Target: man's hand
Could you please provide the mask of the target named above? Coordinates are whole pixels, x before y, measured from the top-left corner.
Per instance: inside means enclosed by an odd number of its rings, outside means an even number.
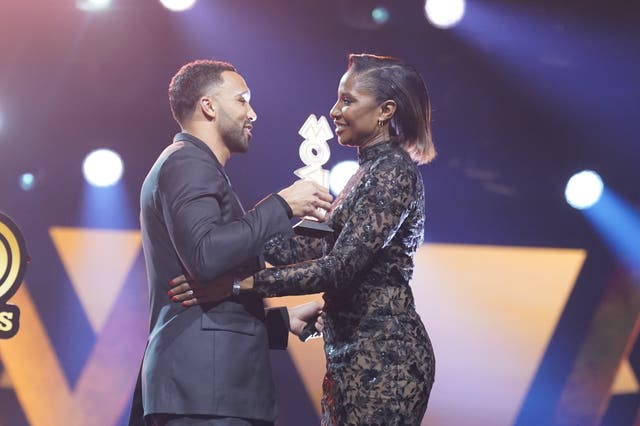
[[[181,303],[182,306],[191,306],[204,303],[215,302],[228,298],[232,293],[232,288],[233,280],[232,275],[228,274],[220,277],[214,281],[203,285],[201,285],[183,275],[175,278],[170,281],[172,288],[168,293],[172,301]]]
[[[333,198],[329,193],[328,189],[310,180],[298,180],[288,187],[282,190],[278,193],[289,205],[295,217],[311,216],[321,221],[325,221],[326,211],[330,209]]]
[[[308,303],[296,306],[292,308],[287,308],[288,310],[290,321],[290,331],[298,337],[301,335],[304,328],[311,320],[315,321],[315,327],[321,335],[323,329],[324,323],[321,315],[323,306],[323,304],[316,301],[313,301]]]

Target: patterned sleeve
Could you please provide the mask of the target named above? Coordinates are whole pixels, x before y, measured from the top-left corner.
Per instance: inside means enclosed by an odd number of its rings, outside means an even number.
[[[287,240],[283,235],[279,235],[266,242],[263,253],[266,260],[273,265],[287,265],[318,258],[323,255],[323,247],[325,243],[323,239],[300,236],[296,236]]]
[[[254,290],[264,297],[270,297],[316,293],[348,286],[359,272],[365,269],[379,250],[391,240],[408,214],[416,198],[416,171],[406,163],[390,161],[376,166],[366,175],[357,188],[356,202],[348,218],[330,253],[321,258],[291,265],[264,269],[254,274]]]

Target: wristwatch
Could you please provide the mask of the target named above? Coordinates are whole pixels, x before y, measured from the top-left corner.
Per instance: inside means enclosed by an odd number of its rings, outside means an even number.
[[[232,287],[232,293],[235,297],[236,296],[240,295],[241,286],[240,285],[240,280],[234,277]]]

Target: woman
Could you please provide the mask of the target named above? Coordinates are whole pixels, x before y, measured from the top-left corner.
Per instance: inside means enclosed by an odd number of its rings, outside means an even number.
[[[413,257],[423,240],[425,202],[422,178],[415,163],[425,164],[436,155],[431,141],[429,101],[424,83],[416,70],[394,58],[360,54],[350,56],[348,69],[340,81],[337,101],[331,111],[339,143],[358,148],[359,169],[333,203],[327,222],[334,230],[334,237],[322,239],[296,237],[287,241],[271,241],[265,248],[265,259],[277,266],[259,271],[241,282],[241,289],[249,289],[267,297],[324,292],[323,332],[328,369],[323,383],[322,425],[419,425],[426,409],[435,371],[435,359],[428,335],[415,309],[413,296],[409,284],[414,268]]]

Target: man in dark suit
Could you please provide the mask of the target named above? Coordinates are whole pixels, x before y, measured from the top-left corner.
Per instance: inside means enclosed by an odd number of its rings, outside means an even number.
[[[310,215],[322,219],[318,208],[329,209],[331,198],[327,189],[308,181],[299,181],[285,189],[264,199],[248,212],[244,211],[232,189],[224,165],[232,153],[247,152],[253,123],[257,117],[250,105],[250,92],[244,80],[229,63],[213,61],[195,61],[182,67],[170,83],[169,96],[172,112],[182,131],[161,154],[145,179],[141,192],[141,225],[150,296],[150,333],[129,424],[143,424],[142,411],[147,425],[271,425],[276,416],[274,394],[268,351],[269,346],[286,347],[289,319],[286,308],[273,310],[265,315],[263,301],[255,295],[239,293],[238,280],[264,266],[261,254],[265,242],[274,238],[286,239],[292,235],[290,217]],[[171,277],[187,274],[200,284],[213,286],[219,294],[219,302],[187,307],[173,302],[168,294]],[[292,310],[296,324],[304,323],[319,313],[320,305]]]

